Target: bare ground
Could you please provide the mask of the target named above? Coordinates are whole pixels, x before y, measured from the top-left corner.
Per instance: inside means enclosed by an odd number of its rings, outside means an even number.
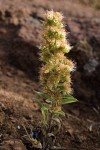
[[[56,1],[46,0],[30,0],[26,1],[16,0],[2,0],[0,3],[0,150],[32,150],[29,145],[24,139],[23,137],[26,133],[23,127],[23,124],[29,132],[36,125],[40,125],[40,121],[41,115],[40,111],[38,107],[34,102],[36,95],[33,90],[40,89],[39,78],[39,71],[41,64],[39,60],[39,51],[38,46],[40,45],[42,28],[41,25],[44,19],[43,14],[47,10],[53,9],[62,12],[65,16],[64,20],[66,25],[66,29],[70,32],[69,38],[73,48],[70,54],[69,53],[69,58],[75,61],[77,66],[77,70],[72,74],[73,85],[74,91],[74,96],[80,101],[76,104],[73,104],[65,106],[64,109],[66,113],[66,117],[62,118],[63,122],[62,129],[58,136],[58,140],[60,145],[66,147],[66,150],[100,150],[100,93],[99,95],[100,79],[99,75],[100,73],[100,54],[99,50],[100,46],[100,11],[88,6],[83,5],[75,1],[61,0]]]

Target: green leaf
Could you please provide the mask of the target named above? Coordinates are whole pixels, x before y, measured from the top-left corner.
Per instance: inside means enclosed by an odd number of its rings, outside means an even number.
[[[43,98],[45,95],[44,93],[37,91],[34,90],[34,92],[38,95]]]
[[[38,100],[36,99],[35,98],[35,102],[40,106],[43,118],[44,124],[47,124],[48,118],[48,113],[49,107],[46,106]]]
[[[75,102],[79,101],[77,99],[70,95],[63,95],[62,99],[63,98],[62,104],[66,104]]]
[[[34,101],[39,105],[37,106],[43,107],[42,101],[41,103],[39,100],[35,99]]]
[[[59,111],[54,112],[54,116],[59,116],[60,115],[65,116],[65,113],[61,110]]]
[[[47,124],[48,118],[48,110],[49,110],[46,106],[42,106],[44,107],[41,107],[41,110],[43,118],[44,124]]]
[[[53,98],[49,98],[45,100],[47,103],[52,103],[53,102]]]

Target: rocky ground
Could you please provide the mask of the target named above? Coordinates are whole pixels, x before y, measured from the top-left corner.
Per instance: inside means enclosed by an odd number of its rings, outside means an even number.
[[[41,41],[42,23],[44,19],[43,14],[48,10],[52,10],[59,11],[63,13],[65,17],[64,19],[66,30],[70,32],[69,37],[70,42],[73,48],[68,57],[76,62],[77,69],[72,75],[73,84],[74,92],[74,96],[80,101],[76,104],[73,104],[65,106],[64,109],[66,113],[66,117],[62,118],[63,122],[62,129],[60,133],[60,139],[58,140],[60,145],[66,147],[66,150],[100,150],[100,94],[99,90],[100,84],[100,50],[99,52],[100,44],[100,10],[91,6],[83,4],[76,0],[65,0],[60,0],[56,1],[48,0],[1,0],[0,3],[0,150],[32,150],[28,143],[24,140],[25,133],[24,126],[29,132],[35,125],[40,124],[41,113],[38,107],[34,102],[36,95],[33,90],[40,89],[39,78],[39,71],[41,64],[39,60],[39,46]]]

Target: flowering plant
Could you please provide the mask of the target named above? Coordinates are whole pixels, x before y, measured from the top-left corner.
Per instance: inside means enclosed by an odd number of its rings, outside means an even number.
[[[71,77],[70,73],[74,70],[74,63],[65,56],[65,54],[69,52],[71,49],[70,45],[67,39],[67,34],[69,34],[65,32],[64,26],[62,22],[63,17],[61,13],[52,11],[47,11],[46,15],[45,16],[45,20],[43,24],[44,30],[43,35],[43,39],[41,47],[40,59],[44,62],[40,71],[40,80],[42,87],[42,92],[37,92],[37,94],[44,100],[44,104],[38,100],[35,101],[40,105],[43,118],[42,121],[42,126],[44,139],[46,139],[50,132],[54,135],[57,133],[61,126],[61,122],[60,117],[62,115],[64,116],[65,114],[62,109],[62,105],[78,101],[72,96],[71,95],[72,91],[71,84]],[[57,130],[56,131],[53,127],[55,121],[56,123]],[[47,144],[43,144],[43,148],[47,146]]]

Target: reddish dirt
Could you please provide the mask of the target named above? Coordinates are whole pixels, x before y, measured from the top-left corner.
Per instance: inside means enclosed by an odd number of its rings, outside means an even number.
[[[57,11],[61,11],[65,16],[64,20],[66,25],[66,31],[70,31],[69,38],[73,48],[68,57],[76,62],[77,69],[72,75],[73,84],[74,92],[74,96],[80,101],[76,104],[73,104],[65,106],[64,109],[66,113],[66,117],[62,118],[63,122],[62,129],[59,133],[57,143],[59,142],[60,145],[66,147],[66,150],[100,150],[100,96],[99,92],[100,82],[100,50],[99,52],[100,44],[100,11],[72,0],[68,1],[62,0],[55,1],[49,0],[22,0],[1,0],[0,3],[0,150],[32,150],[29,145],[23,138],[26,134],[23,125],[26,127],[29,132],[36,125],[40,125],[41,114],[38,106],[34,103],[34,99],[37,97],[33,90],[40,89],[39,78],[39,71],[41,64],[39,60],[39,48],[41,38],[43,15],[46,11],[52,9]]]

